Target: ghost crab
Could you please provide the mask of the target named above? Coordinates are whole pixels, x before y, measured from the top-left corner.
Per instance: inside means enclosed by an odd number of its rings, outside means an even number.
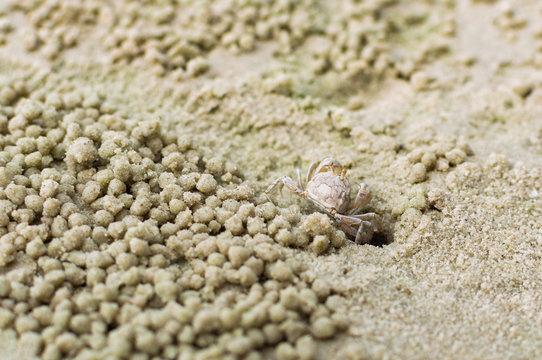
[[[265,191],[267,197],[271,201],[268,195],[277,185],[282,189],[283,185],[289,190],[311,201],[321,210],[334,218],[345,233],[355,238],[355,242],[359,244],[369,243],[375,230],[372,221],[376,218],[374,213],[356,214],[359,210],[369,203],[372,197],[371,192],[367,184],[362,183],[353,202],[350,201],[350,185],[346,177],[347,170],[336,160],[331,158],[327,158],[319,163],[312,163],[306,175],[306,187],[303,186],[299,168],[297,172],[297,185],[289,176],[283,176],[275,180]]]

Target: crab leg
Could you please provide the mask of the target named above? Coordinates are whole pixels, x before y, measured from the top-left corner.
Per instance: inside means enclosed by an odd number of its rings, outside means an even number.
[[[363,214],[357,214],[349,215],[347,216],[366,221],[371,221],[375,219],[376,215],[375,213],[365,213]]]
[[[364,183],[361,183],[358,192],[354,201],[350,206],[348,212],[349,215],[355,214],[360,208],[362,208],[369,203],[372,197],[372,193],[368,185]]]
[[[313,162],[310,166],[306,176],[306,182],[308,183],[312,178],[313,174],[315,170],[319,163]]]
[[[323,169],[328,168],[334,172],[332,173],[336,173],[335,168],[343,169],[342,168],[342,167],[338,161],[334,159],[330,158],[327,158],[322,161],[316,169],[315,171],[318,175],[322,170]]]
[[[362,221],[361,225],[358,228],[358,230],[356,235],[355,242],[358,244],[363,244],[368,243],[371,239],[373,235],[374,231],[374,226],[371,222],[367,221]]]
[[[369,221],[363,219],[373,219],[375,214],[373,213],[367,213],[353,216],[337,214],[334,215],[340,226],[343,231],[352,236],[355,237],[355,243],[361,244],[368,243],[372,237],[374,231],[374,225]]]
[[[298,185],[297,183],[298,188],[300,188],[303,192],[304,190],[304,189],[301,179],[300,171],[301,170],[297,169],[297,173]]]
[[[361,224],[363,220],[357,217],[349,215],[343,215],[336,213],[335,212],[334,216],[339,223],[343,223],[350,226],[356,226]]]
[[[336,159],[328,158],[319,163],[312,162],[307,174],[306,181],[309,182],[312,178],[314,174],[317,174],[327,169],[327,170],[331,171],[335,174],[341,176],[341,180],[344,180],[347,170],[342,168],[340,164]]]
[[[331,163],[334,160],[330,159],[326,159],[322,161],[321,161],[318,165],[315,170],[316,175],[317,174],[321,172],[323,168],[329,167]]]
[[[279,186],[280,186],[281,191],[284,185],[287,189],[298,194],[304,193],[303,192],[303,190],[299,188],[291,178],[287,176],[282,176],[275,180],[265,191],[266,196],[271,203],[272,201],[268,195],[274,187]]]

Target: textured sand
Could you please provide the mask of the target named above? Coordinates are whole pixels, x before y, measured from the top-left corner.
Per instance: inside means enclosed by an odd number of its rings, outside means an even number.
[[[7,355],[19,339],[18,358],[66,356],[84,358],[131,354],[137,358],[198,358],[363,359],[502,359],[537,358],[542,356],[541,278],[539,268],[542,251],[542,169],[542,72],[542,7],[535,1],[408,1],[280,1],[271,3],[232,1],[139,4],[130,2],[74,1],[59,8],[53,0],[1,3],[0,38],[2,205],[10,209],[3,230],[0,275],[2,349]],[[20,190],[8,184],[32,188],[31,181],[13,176],[9,163],[18,151],[26,154],[22,161],[27,167],[56,168],[60,174],[74,174],[74,195],[67,199],[82,216],[64,220],[69,228],[107,223],[105,212],[95,216],[93,185],[104,186],[91,170],[112,169],[127,187],[124,193],[154,192],[164,166],[177,176],[187,175],[173,165],[176,158],[199,181],[205,172],[216,179],[214,187],[207,176],[198,187],[186,185],[193,180],[162,178],[162,183],[176,182],[195,199],[180,196],[197,219],[183,224],[169,201],[130,203],[114,220],[128,224],[164,217],[178,228],[165,228],[152,251],[127,236],[102,241],[99,234],[83,246],[70,248],[72,235],[53,234],[33,243],[10,236],[29,215],[24,210],[38,208],[48,189],[29,190],[14,209]],[[377,212],[379,232],[367,246],[344,241],[339,230],[306,201],[286,192],[272,195],[280,209],[268,210],[262,191],[277,177],[306,171],[310,163],[332,156],[346,166],[355,191],[359,182],[370,184],[374,197],[366,210]],[[99,282],[111,285],[122,276],[118,298],[106,302],[122,307],[136,291],[136,284],[149,285],[157,293],[138,305],[140,313],[171,315],[175,300],[200,318],[172,325],[156,324],[144,317],[107,319],[107,311],[81,311],[82,293],[104,302]],[[101,151],[104,140],[90,130],[99,117],[107,130],[123,132],[141,156],[153,159],[155,179],[138,167],[130,174],[140,176],[139,185]],[[57,123],[68,134],[61,142],[65,149],[41,151],[41,143],[16,139],[35,136],[31,121],[48,117],[33,113],[32,102],[56,107],[52,93],[64,96],[60,112],[80,112]],[[48,265],[39,257],[60,259],[67,280],[50,294],[38,287]],[[235,246],[251,249],[249,254],[218,250],[214,238],[231,238]],[[64,326],[61,313],[50,321],[32,311],[40,306],[70,313]],[[263,320],[241,320],[253,305],[269,315]],[[115,252],[137,255],[132,266],[141,270],[141,280],[132,280],[130,262]],[[289,310],[286,320],[274,320],[272,304],[277,303]],[[236,314],[230,322],[208,315],[218,310]],[[300,305],[294,294],[302,290],[316,302]],[[178,236],[182,244],[167,240],[171,231],[186,231]],[[219,208],[235,214],[230,220],[219,220]],[[107,252],[116,263],[98,265]],[[196,336],[176,337],[188,327]],[[32,289],[27,297],[20,295],[20,286]],[[56,251],[55,238],[69,248]],[[260,258],[256,247],[269,240]],[[163,134],[148,129],[160,122]],[[190,305],[192,295],[205,305]],[[181,153],[166,162],[168,151]],[[113,112],[120,120],[100,118]],[[127,341],[122,344],[110,339],[118,335]],[[38,215],[32,225],[48,222]],[[138,232],[132,237],[153,243]],[[11,121],[19,113],[27,122]],[[128,243],[123,252],[113,244]],[[204,219],[212,211],[216,223]]]

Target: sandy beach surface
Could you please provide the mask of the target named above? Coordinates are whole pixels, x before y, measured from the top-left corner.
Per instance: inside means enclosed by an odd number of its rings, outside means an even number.
[[[175,0],[145,1],[69,0],[2,0],[0,10],[0,359],[301,359],[534,359],[542,357],[542,114],[542,5],[537,1],[468,0],[408,1],[380,0]],[[270,192],[270,202],[263,191],[279,176],[304,177],[311,163],[334,157],[346,169],[353,199],[361,182],[371,187],[372,199],[360,213],[374,212],[376,232],[369,244],[357,244],[312,203],[288,190]]]

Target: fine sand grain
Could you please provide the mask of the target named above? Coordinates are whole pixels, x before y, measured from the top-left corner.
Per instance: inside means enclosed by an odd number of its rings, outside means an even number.
[[[542,256],[542,5],[530,0],[391,1],[387,0],[212,1],[0,0],[0,359],[303,359],[532,359],[542,357],[542,279],[539,266]],[[274,192],[270,203],[262,192],[278,177],[307,171],[311,162],[334,157],[345,166],[354,193],[362,181],[370,186],[374,197],[365,210],[377,213],[377,231],[370,244],[358,245],[349,240],[332,219],[289,191]]]

